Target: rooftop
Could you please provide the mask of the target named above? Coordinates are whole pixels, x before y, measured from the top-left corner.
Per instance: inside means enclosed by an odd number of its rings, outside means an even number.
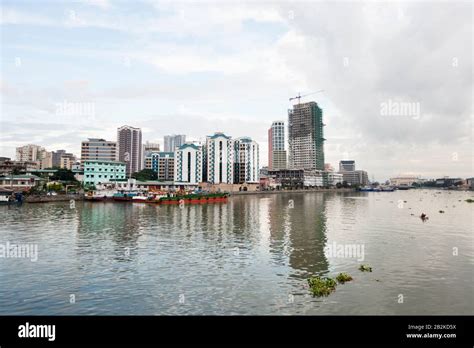
[[[84,164],[89,163],[99,163],[112,164],[123,165],[127,164],[125,162],[117,161],[98,160],[97,160],[86,160],[85,159]]]
[[[216,132],[212,135],[207,137],[211,138],[209,139],[214,139],[219,137],[223,137],[227,139],[229,139],[232,137],[226,135],[222,132]]]
[[[0,177],[0,180],[8,180],[17,179],[19,180],[24,179],[28,179],[43,180],[43,179],[37,176],[28,174],[25,174],[21,175],[12,175],[4,176]]]

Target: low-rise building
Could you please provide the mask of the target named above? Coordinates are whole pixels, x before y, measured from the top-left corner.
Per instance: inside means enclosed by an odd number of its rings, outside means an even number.
[[[276,188],[280,187],[285,188],[293,188],[316,187],[321,187],[325,186],[325,172],[320,170],[310,169],[282,169],[278,170],[268,170],[268,183],[270,187]]]
[[[394,177],[389,179],[390,183],[390,185],[395,186],[411,186],[419,181],[419,178],[415,176],[397,176],[399,177]]]
[[[0,188],[5,188],[13,190],[28,190],[35,186],[39,185],[41,182],[45,180],[37,176],[29,174],[25,174],[23,175],[11,175],[0,177]]]
[[[155,192],[159,191],[174,192],[183,190],[185,191],[200,190],[200,184],[188,183],[176,183],[173,181],[158,181],[154,180],[146,181],[139,181],[132,178],[126,179],[114,180],[110,182],[96,185],[96,189],[114,189],[120,191],[140,191]]]
[[[40,165],[38,161],[18,161],[6,160],[4,161],[0,161],[0,175],[4,175],[11,174],[15,172],[22,173],[30,172],[31,171],[40,169]]]
[[[126,166],[124,162],[112,161],[88,160],[84,162],[84,168],[83,181],[85,185],[96,185],[112,181],[118,180],[122,180],[126,179]]]
[[[459,186],[463,184],[463,180],[460,178],[455,178],[443,177],[445,178],[440,178],[436,179],[436,186],[440,187],[444,187]]]
[[[335,186],[338,184],[342,184],[344,180],[343,178],[343,174],[334,172],[332,171],[328,171],[326,172],[327,178],[327,185],[330,186]]]
[[[352,186],[357,185],[361,186],[365,186],[369,184],[368,175],[366,171],[360,170],[356,170],[352,171],[343,171],[338,173],[343,175],[343,181]]]
[[[468,178],[466,179],[466,183],[469,189],[470,188],[472,190],[474,190],[474,177],[472,178]]]

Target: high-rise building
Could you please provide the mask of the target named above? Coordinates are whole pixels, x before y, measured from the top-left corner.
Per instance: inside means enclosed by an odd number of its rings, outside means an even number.
[[[283,121],[274,121],[268,131],[268,164],[269,170],[274,170],[283,169],[287,167],[287,156],[285,148],[285,127]]]
[[[18,147],[16,149],[16,159],[17,161],[26,162],[30,162],[41,161],[45,155],[46,151],[43,147],[37,145],[29,144],[24,146]]]
[[[176,135],[172,134],[174,135],[168,135],[164,136],[164,152],[174,152],[176,148],[180,147],[182,145],[186,142],[186,136],[184,135]]]
[[[174,181],[174,153],[170,152],[149,152],[145,158],[145,169],[150,169],[156,172],[158,177],[159,181]]]
[[[234,142],[231,137],[220,132],[218,132],[213,135],[206,137],[206,147],[205,156],[207,164],[206,166],[205,177],[208,183],[214,184],[218,184],[222,183],[231,184],[234,182],[234,154],[235,156]]]
[[[347,171],[355,171],[355,161],[353,160],[341,160],[339,163],[339,170],[340,172]]]
[[[247,183],[259,183],[259,146],[257,142],[248,137],[242,137],[234,140],[234,147],[235,151],[234,160],[234,183],[238,184]]]
[[[52,167],[60,167],[61,160],[61,156],[64,156],[62,155],[66,154],[66,150],[58,150],[52,152]]]
[[[86,141],[82,141],[81,146],[81,160],[82,162],[95,160],[100,161],[115,161],[117,156],[117,143],[114,141],[108,141],[104,139],[94,138],[90,138]],[[61,156],[66,153],[64,150],[60,150],[56,153],[63,152],[59,155],[57,167],[59,163]]]
[[[54,152],[45,151],[43,155],[43,157],[40,162],[40,169],[45,169],[54,167],[53,166],[53,164]]]
[[[126,172],[128,176],[132,174],[141,170],[144,165],[143,161],[142,134],[141,129],[125,125],[117,129],[117,160],[126,163]]]
[[[288,116],[289,122],[288,126],[289,148],[289,167],[293,169],[307,169],[324,170],[324,154],[323,119],[323,112],[316,102],[312,102],[295,104],[288,112]]]
[[[176,182],[183,183],[198,184],[203,181],[203,151],[202,147],[191,143],[185,143],[175,150],[174,173],[174,181]]]

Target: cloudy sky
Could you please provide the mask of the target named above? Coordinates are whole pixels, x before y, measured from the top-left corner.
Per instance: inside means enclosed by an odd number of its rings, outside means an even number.
[[[0,156],[14,157],[16,146],[32,143],[45,146],[49,150],[66,149],[80,156],[80,142],[89,137],[101,137],[114,141],[117,127],[126,124],[142,128],[145,140],[162,142],[163,135],[173,133],[186,134],[191,140],[199,140],[216,131],[223,131],[234,137],[251,136],[261,144],[261,165],[267,164],[267,130],[273,120],[287,120],[289,97],[324,90],[301,100],[317,102],[324,109],[326,161],[336,166],[340,159],[355,159],[358,168],[367,170],[371,179],[382,180],[399,174],[414,174],[429,178],[447,175],[464,177],[473,176],[473,125],[472,118],[473,78],[473,6],[470,1],[408,1],[396,2],[300,1],[202,2],[180,1],[120,1],[94,0],[80,1],[2,0],[1,29],[1,81]]]

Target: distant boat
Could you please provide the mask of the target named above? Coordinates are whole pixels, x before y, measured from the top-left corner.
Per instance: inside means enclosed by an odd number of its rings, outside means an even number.
[[[371,187],[366,186],[358,189],[360,190],[358,191],[365,192],[393,192],[395,189],[392,187],[375,187],[377,188]]]
[[[366,187],[363,187],[359,188],[359,191],[362,192],[373,192],[374,190],[374,188],[365,186]]]
[[[0,191],[0,205],[5,205],[22,204],[24,199],[23,194],[18,192],[16,194],[12,191]]]
[[[394,192],[395,190],[395,188],[391,187],[381,187],[381,192]]]
[[[113,200],[118,201],[132,201],[133,199],[133,197],[137,196],[137,193],[135,192],[126,192],[124,193],[115,193],[113,196]]]
[[[107,190],[96,190],[98,191],[94,191],[88,192],[85,196],[85,200],[92,201],[104,201],[112,199],[113,195],[113,191]]]

